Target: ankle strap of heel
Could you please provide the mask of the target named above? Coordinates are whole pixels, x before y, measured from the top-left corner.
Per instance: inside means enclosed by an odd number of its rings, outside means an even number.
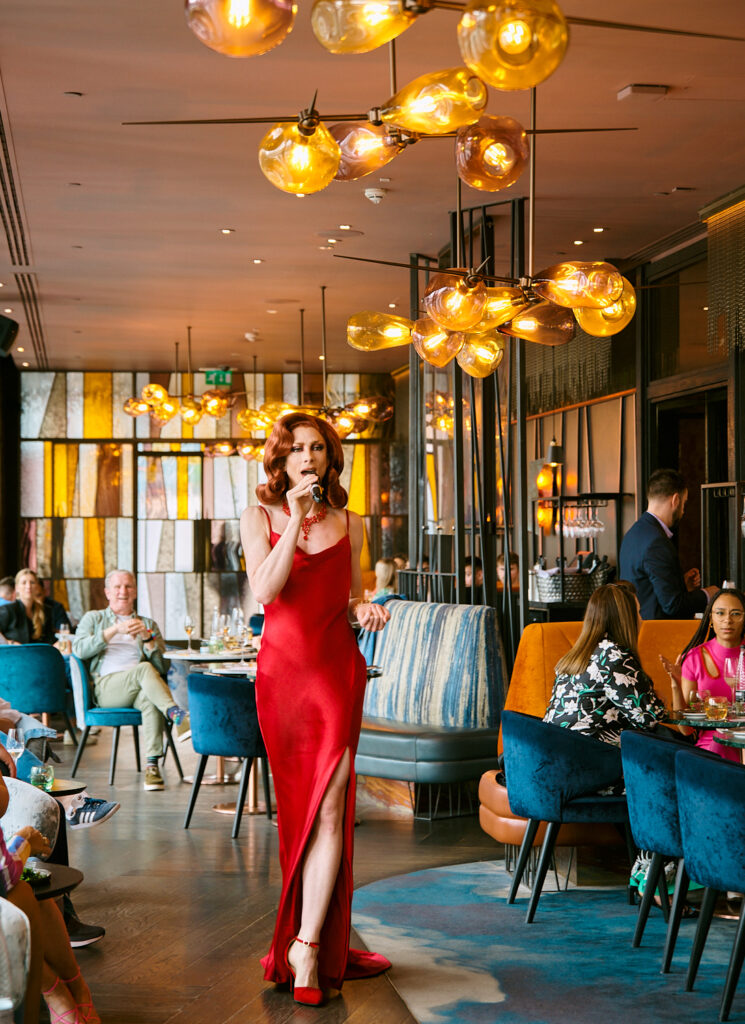
[[[310,941],[304,939],[299,936],[295,936],[292,941],[302,944],[302,945],[316,949],[320,948],[318,943]]]

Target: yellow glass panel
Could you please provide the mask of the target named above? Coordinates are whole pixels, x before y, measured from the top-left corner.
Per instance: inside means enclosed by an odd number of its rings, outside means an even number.
[[[53,473],[54,485],[54,516],[71,516],[71,507],[68,500],[67,455],[67,446],[63,444],[55,444],[53,448],[53,457],[54,469]]]
[[[53,513],[53,447],[52,442],[44,442],[44,513],[45,517],[51,517]]]
[[[69,608],[69,602],[66,581],[63,579],[55,579],[52,583],[52,593],[53,599],[63,604],[67,608]]]
[[[179,458],[177,461],[177,479],[176,483],[177,497],[177,519],[188,519],[188,485],[189,467],[187,458]]]
[[[84,519],[84,535],[85,557],[84,566],[86,578],[101,578],[105,576],[105,562],[104,558],[105,540],[105,520],[97,518]]]
[[[67,481],[66,485],[68,510],[67,515],[79,515],[79,485],[77,477],[77,473],[79,460],[79,445],[67,445]]]
[[[427,478],[429,487],[432,506],[432,513],[434,521],[438,521],[437,500],[437,490],[436,471],[434,453],[428,453],[426,456],[426,466]]]
[[[113,432],[112,401],[112,375],[108,372],[85,372],[84,377],[84,437],[91,438],[107,438],[112,436]]]
[[[349,493],[348,508],[361,516],[368,515],[368,490],[366,452],[364,445],[354,445],[349,487]],[[361,569],[366,570],[371,568],[371,557],[366,532],[363,530],[363,544],[361,554]],[[347,446],[346,452],[350,451]]]
[[[268,373],[264,375],[264,401],[268,402],[272,401],[283,402],[283,374]]]

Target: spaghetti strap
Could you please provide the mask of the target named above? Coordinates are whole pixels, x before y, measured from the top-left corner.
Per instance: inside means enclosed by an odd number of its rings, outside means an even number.
[[[346,517],[346,533],[349,534],[349,511],[345,509]]]

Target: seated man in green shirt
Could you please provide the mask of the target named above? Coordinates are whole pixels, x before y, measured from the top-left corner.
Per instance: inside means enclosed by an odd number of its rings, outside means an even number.
[[[87,612],[81,620],[72,643],[73,654],[88,662],[96,701],[101,708],[133,706],[141,711],[147,759],[144,790],[162,790],[164,785],[157,761],[162,754],[164,716],[178,726],[188,713],[177,705],[165,681],[164,642],[157,625],[153,620],[138,616],[134,611],[137,589],[133,573],[116,569],[107,575],[104,589],[109,605],[105,610]]]

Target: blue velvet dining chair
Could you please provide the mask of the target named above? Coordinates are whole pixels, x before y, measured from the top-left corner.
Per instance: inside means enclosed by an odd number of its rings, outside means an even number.
[[[683,853],[690,877],[706,887],[703,897],[686,980],[686,991],[692,991],[718,896],[730,890],[745,892],[745,767],[718,757],[702,758],[693,752],[679,751],[676,755],[676,783]],[[729,963],[720,1007],[719,1021],[727,1021],[745,956],[745,914],[741,911]]]
[[[0,646],[0,697],[8,701],[13,709],[28,714],[58,713],[63,717],[66,728],[77,743],[77,733],[67,711],[67,678],[64,658],[56,648],[47,643]]]
[[[515,814],[529,819],[519,853],[508,902],[514,902],[540,823],[547,823],[525,923],[533,921],[561,824],[566,823],[616,823],[626,832],[629,845],[627,808],[625,796],[600,796],[597,792],[621,780],[622,770],[620,748],[519,712],[502,711],[504,767],[510,809]]]
[[[261,758],[267,818],[272,819],[272,809],[269,784],[268,761],[258,722],[254,681],[245,678],[224,676],[206,673],[190,673],[188,677],[188,691],[192,746],[200,757],[194,777],[184,823],[185,830],[189,826],[209,756],[234,757],[243,758],[243,763],[231,838],[237,838],[246,798],[250,771],[254,758]]]
[[[83,727],[73,763],[71,777],[75,776],[92,727],[107,727],[113,729],[109,777],[109,785],[113,785],[117,758],[120,729],[125,726],[132,726],[137,773],[141,772],[141,765],[139,741],[139,730],[142,720],[140,711],[133,707],[98,707],[92,697],[88,668],[84,662],[72,653],[69,657],[77,723]],[[166,745],[164,749],[164,757],[170,749],[179,777],[183,780],[183,772],[172,736],[173,723],[166,719],[165,726]]]
[[[637,846],[652,853],[632,943],[634,947],[640,946],[656,888],[668,923],[661,973],[669,972],[689,886],[689,879],[683,855],[675,780],[675,759],[681,745],[642,731],[624,730],[621,736],[621,750],[631,832]],[[672,908],[668,909],[668,894],[663,862],[673,859],[678,861]]]

